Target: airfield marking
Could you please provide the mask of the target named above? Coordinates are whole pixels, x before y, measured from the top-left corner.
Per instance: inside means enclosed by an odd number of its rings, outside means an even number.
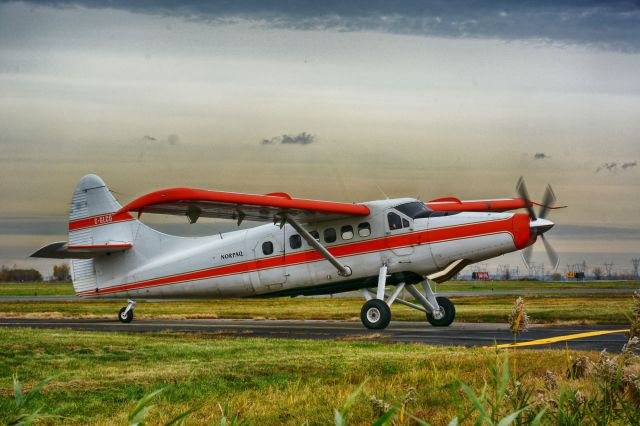
[[[513,343],[502,344],[494,346],[484,346],[487,348],[496,348],[500,349],[514,347],[529,346],[549,344],[568,340],[572,340],[603,335],[608,334],[628,332],[630,329],[622,329],[618,330],[612,330],[596,331],[574,334],[545,338],[536,340]]]

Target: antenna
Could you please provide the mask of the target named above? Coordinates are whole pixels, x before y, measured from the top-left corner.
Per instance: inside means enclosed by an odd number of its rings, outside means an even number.
[[[377,188],[383,195],[388,201],[389,197],[387,195],[382,189],[375,181],[374,184]]]
[[[607,278],[610,279],[611,277],[612,269],[614,265],[613,262],[608,262],[610,263],[604,263],[604,265],[606,272]]]
[[[632,262],[633,266],[634,276],[637,278],[639,278],[639,274],[640,258],[632,258]]]

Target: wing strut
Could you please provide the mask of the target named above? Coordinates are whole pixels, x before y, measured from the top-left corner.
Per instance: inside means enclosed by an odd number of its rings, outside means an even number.
[[[317,251],[338,270],[339,276],[347,277],[351,275],[352,271],[350,267],[342,264],[323,246],[305,229],[291,216],[286,213],[281,213],[282,216],[305,240],[311,246]]]

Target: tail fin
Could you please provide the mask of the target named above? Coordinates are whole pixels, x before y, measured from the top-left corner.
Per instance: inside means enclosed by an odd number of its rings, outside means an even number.
[[[104,253],[106,247],[130,247],[133,240],[137,222],[129,213],[114,215],[122,207],[111,194],[103,180],[98,176],[91,174],[83,177],[78,183],[72,197],[69,220],[69,235],[68,250],[86,250]],[[94,258],[86,259],[71,259],[71,267],[73,283],[76,293],[83,293],[96,290],[98,286]]]

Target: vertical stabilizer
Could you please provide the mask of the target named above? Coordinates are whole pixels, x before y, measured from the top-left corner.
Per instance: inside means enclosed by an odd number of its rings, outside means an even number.
[[[136,220],[127,213],[120,215],[113,214],[121,207],[100,177],[92,174],[83,177],[77,185],[72,197],[69,219],[69,247],[77,247],[124,243],[132,241]],[[72,259],[71,266],[73,283],[76,293],[81,293],[96,290],[98,286],[94,259]]]

